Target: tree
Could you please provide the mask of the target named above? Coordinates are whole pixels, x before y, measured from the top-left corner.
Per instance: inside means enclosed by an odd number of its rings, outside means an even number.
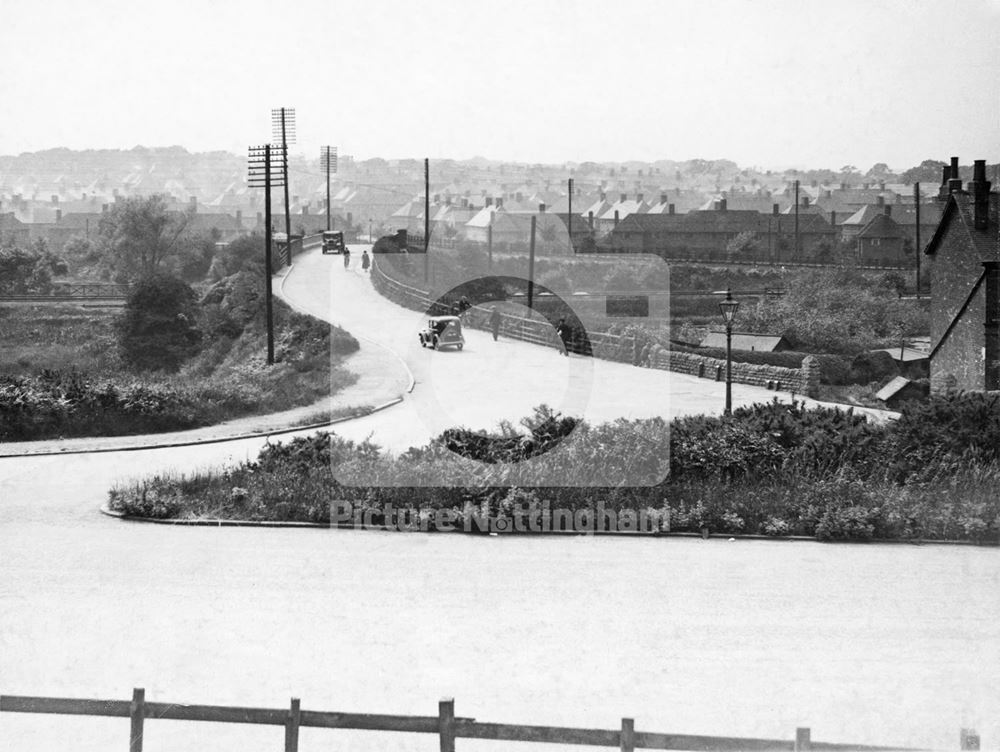
[[[758,255],[760,250],[759,243],[756,233],[752,231],[745,231],[738,234],[727,243],[726,251],[729,256],[737,258],[742,257],[754,257]]]
[[[908,184],[916,182],[924,182],[936,185],[940,182],[942,175],[942,169],[947,163],[937,160],[929,159],[924,161],[917,167],[911,168],[905,171],[902,175],[902,180]]]
[[[895,177],[886,163],[877,163],[871,167],[866,174],[866,177],[875,180],[887,180]]]
[[[193,215],[193,209],[186,212],[168,212],[163,196],[155,195],[148,197],[131,197],[114,204],[99,223],[99,236],[105,252],[105,262],[111,266],[116,279],[128,281],[155,274],[180,263],[180,258],[187,249],[185,232]]]
[[[201,335],[196,326],[197,318],[196,294],[190,286],[177,277],[162,272],[142,277],[132,287],[123,312],[116,323],[119,347],[125,361],[137,370],[176,371],[184,361],[198,351]]]

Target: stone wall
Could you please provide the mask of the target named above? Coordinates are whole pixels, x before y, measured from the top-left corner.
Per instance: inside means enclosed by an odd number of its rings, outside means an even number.
[[[685,352],[670,351],[654,345],[647,354],[639,351],[633,338],[602,333],[593,333],[588,336],[591,351],[594,357],[693,375],[718,381],[725,381],[726,361]],[[820,382],[820,368],[818,359],[808,355],[799,369],[737,362],[732,362],[732,381],[780,391],[787,391],[812,397],[817,395]],[[428,293],[390,278],[378,268],[378,256],[374,256],[372,279],[375,289],[385,297],[402,306],[415,310],[428,311],[431,301]],[[501,336],[555,347],[554,330],[544,318],[531,319],[504,313],[501,319]],[[467,328],[488,329],[489,309],[485,306],[475,306],[462,317]]]

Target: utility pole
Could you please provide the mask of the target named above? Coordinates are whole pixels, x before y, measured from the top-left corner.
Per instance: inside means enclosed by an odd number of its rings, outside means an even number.
[[[573,211],[572,207],[573,205],[574,179],[570,178],[568,180],[568,229],[570,252],[572,255],[575,251],[573,243],[572,229]]]
[[[801,252],[799,230],[799,180],[795,180],[794,186],[795,188],[794,197],[795,203],[794,226],[795,256],[797,260],[801,261]]]
[[[248,170],[248,186],[253,187],[263,187],[265,191],[265,295],[267,342],[267,365],[274,365],[274,337],[272,293],[272,245],[273,241],[271,199],[271,188],[275,185],[282,186],[284,171],[284,150],[274,154],[270,145],[249,147]]]
[[[332,230],[331,219],[331,206],[330,179],[331,173],[337,173],[337,147],[326,146],[322,146],[320,155],[321,161],[321,168],[325,171],[326,177],[326,208],[327,220],[326,227],[327,231]]]
[[[429,183],[429,158],[425,158],[424,163],[425,210],[424,215],[424,279],[427,283],[429,276],[429,246],[430,224],[430,206]]]
[[[531,214],[530,233],[529,260],[527,295],[527,306],[530,311],[533,307],[534,277],[535,248],[536,216]]]
[[[921,288],[921,254],[922,250],[921,245],[920,222],[920,183],[915,181],[914,186],[915,220],[915,237],[916,290],[917,298],[919,299]]]
[[[295,108],[282,108],[272,109],[272,140],[281,146],[283,161],[283,175],[286,242],[289,250],[288,255],[289,263],[291,260],[290,208],[289,201],[288,159],[287,145],[295,142]]]

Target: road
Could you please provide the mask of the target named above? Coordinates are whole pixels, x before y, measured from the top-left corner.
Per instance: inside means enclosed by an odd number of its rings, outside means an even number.
[[[638,729],[708,734],[789,737],[796,726],[811,725],[814,739],[955,747],[959,726],[978,726],[988,749],[1000,741],[1000,570],[995,550],[965,547],[855,546],[680,539],[504,538],[315,530],[176,528],[125,523],[97,514],[109,484],[122,477],[209,466],[252,456],[267,439],[98,454],[0,458],[0,693],[127,698],[133,686],[145,686],[149,700],[279,707],[298,695],[305,709],[434,714],[439,696],[456,696],[457,712],[484,720],[615,728],[623,716],[635,716]],[[463,353],[435,353],[414,347],[417,317],[374,296],[367,279],[327,258],[305,255],[285,281],[283,294],[301,306],[323,311],[366,339],[364,359],[380,387],[398,388],[407,363],[416,385],[403,404],[338,428],[360,439],[370,432],[402,448],[436,431],[435,416],[417,404],[422,394],[438,394],[452,419],[480,425],[546,400],[558,405],[577,379],[576,360],[516,342],[496,343],[474,331]],[[587,415],[665,410],[670,415],[721,403],[718,385],[625,366],[595,363]],[[0,714],[0,750],[100,750],[124,748],[128,724],[120,720]],[[281,730],[150,721],[146,750],[278,749]],[[381,750],[434,750],[435,738],[309,731],[302,735],[303,751],[358,744]],[[660,397],[648,404],[630,398],[640,388]],[[462,748],[499,750],[501,746],[462,742]],[[756,393],[737,387],[738,402]]]

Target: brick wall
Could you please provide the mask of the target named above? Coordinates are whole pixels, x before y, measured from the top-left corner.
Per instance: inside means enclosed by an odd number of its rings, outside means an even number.
[[[954,214],[935,254],[929,257],[933,294],[931,300],[931,346],[936,347],[968,298],[983,271],[981,260],[968,249],[968,233]],[[981,390],[985,387],[984,331],[985,315],[985,284],[979,289],[931,360],[930,367],[931,391],[937,393],[950,389]]]

